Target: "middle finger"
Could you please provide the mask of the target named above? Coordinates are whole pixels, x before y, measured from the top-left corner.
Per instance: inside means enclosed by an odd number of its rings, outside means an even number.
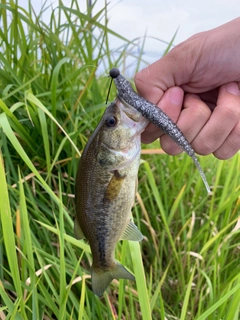
[[[199,133],[209,119],[211,115],[211,111],[207,105],[202,101],[198,95],[192,94],[186,94],[184,99],[183,108],[177,122],[177,126],[179,127],[186,138],[191,143]],[[161,137],[161,145],[164,151],[171,155],[175,155],[181,153],[182,149],[175,144],[169,136],[165,135]]]

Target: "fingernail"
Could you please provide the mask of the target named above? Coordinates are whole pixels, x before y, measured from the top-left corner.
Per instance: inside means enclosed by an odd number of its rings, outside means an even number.
[[[175,87],[171,89],[170,90],[170,94],[169,92],[170,101],[173,103],[171,104],[178,105],[182,105],[183,97],[183,90],[181,88]]]
[[[238,96],[240,92],[239,93],[239,88],[237,83],[233,82],[232,82],[230,83],[229,83],[225,85],[225,89],[230,93]]]

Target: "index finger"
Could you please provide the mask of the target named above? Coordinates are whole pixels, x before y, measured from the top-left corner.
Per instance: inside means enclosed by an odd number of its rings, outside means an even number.
[[[143,69],[136,74],[134,78],[135,83],[138,94],[153,103],[157,105],[163,96],[165,92],[154,83],[154,78],[151,69],[153,68],[150,66],[146,67],[148,68]],[[152,81],[149,80],[151,79]],[[166,87],[165,90],[167,89]]]
[[[174,123],[176,123],[179,117],[181,111],[184,95],[184,93],[182,89],[178,87],[173,87],[166,91],[157,106],[167,114],[171,119]],[[160,137],[164,133],[160,129],[151,123],[150,123],[142,135],[142,142],[145,143],[150,143]]]

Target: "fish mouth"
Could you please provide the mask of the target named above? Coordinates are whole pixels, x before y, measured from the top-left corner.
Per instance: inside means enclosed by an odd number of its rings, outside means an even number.
[[[134,124],[136,134],[138,134],[144,131],[144,130],[149,123],[149,120],[142,116],[143,115],[130,105],[125,102],[125,101],[118,97],[117,98],[115,102],[120,111],[124,113],[129,119],[131,121],[135,123],[135,126]]]
[[[136,122],[144,121],[146,120],[142,115],[142,114],[135,109],[135,108],[128,104],[123,100],[119,97],[117,97],[116,102],[116,104],[118,107],[120,109],[132,120]]]

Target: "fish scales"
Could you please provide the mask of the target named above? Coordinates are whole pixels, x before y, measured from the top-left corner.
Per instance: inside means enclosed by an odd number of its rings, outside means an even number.
[[[130,191],[135,189],[135,179],[138,166],[138,159],[132,164],[130,170],[133,166],[137,167],[133,173],[133,178],[125,172],[124,184],[129,184],[130,192],[125,192],[128,190],[121,189],[115,199],[111,199],[110,195],[106,196],[106,190],[110,190],[107,187],[111,182],[113,174],[111,172],[100,170],[99,165],[96,160],[92,160],[92,154],[94,154],[94,147],[87,149],[86,153],[82,153],[83,160],[86,155],[86,162],[82,161],[78,171],[77,180],[80,180],[86,183],[77,183],[76,188],[76,194],[82,194],[76,197],[76,206],[86,213],[81,216],[81,228],[84,235],[86,234],[91,247],[93,258],[93,265],[101,265],[112,259],[112,247],[119,239],[121,235],[121,231],[126,223],[125,211],[129,213],[132,203],[128,205],[128,198],[134,198]],[[84,163],[88,163],[92,161],[92,167],[90,173],[86,174],[89,170]],[[104,255],[104,261],[101,259]],[[121,214],[123,210],[124,216]]]

